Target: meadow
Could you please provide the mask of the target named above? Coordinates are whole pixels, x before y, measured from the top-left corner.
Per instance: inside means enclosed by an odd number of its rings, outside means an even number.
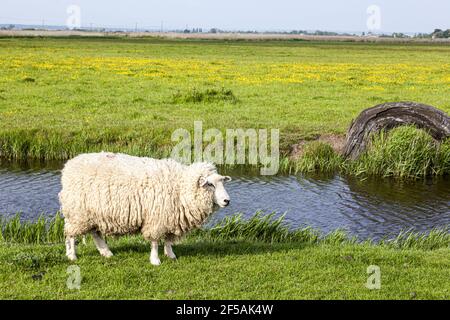
[[[88,151],[107,150],[159,157],[167,156],[174,144],[170,138],[174,129],[181,128],[192,130],[194,120],[202,120],[204,128],[280,128],[282,156],[289,156],[292,146],[305,139],[310,140],[326,135],[342,136],[353,118],[363,109],[383,102],[411,100],[435,106],[446,112],[450,112],[450,64],[448,60],[450,46],[443,44],[416,44],[292,41],[235,41],[158,39],[154,38],[5,38],[0,38],[0,155],[9,158],[67,159],[78,153]]]

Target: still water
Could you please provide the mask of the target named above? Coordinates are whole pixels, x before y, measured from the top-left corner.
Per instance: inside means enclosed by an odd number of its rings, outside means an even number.
[[[261,176],[249,170],[236,170],[220,171],[233,177],[233,181],[226,186],[232,200],[230,206],[217,212],[208,223],[212,224],[225,216],[240,212],[245,216],[249,217],[259,210],[269,213],[285,214],[285,221],[293,228],[309,226],[328,232],[339,228],[347,230],[349,234],[357,236],[361,239],[371,238],[376,239],[392,237],[402,230],[428,231],[434,227],[450,226],[450,178],[413,182],[401,182],[388,179],[361,179],[336,175],[328,176],[304,176],[296,175]],[[59,205],[57,195],[60,190],[60,175],[61,163],[4,163],[0,164],[0,214],[7,217],[21,211],[23,219],[34,219],[41,214],[52,216],[59,210]]]

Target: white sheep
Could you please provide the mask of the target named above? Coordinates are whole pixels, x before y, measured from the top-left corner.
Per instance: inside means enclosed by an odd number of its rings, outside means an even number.
[[[100,235],[120,235],[142,233],[143,237],[151,242],[150,262],[154,265],[159,265],[158,244],[160,238],[164,240],[164,252],[169,258],[177,259],[172,250],[172,243],[190,231],[201,226],[214,210],[215,204],[221,207],[227,206],[231,200],[222,183],[232,180],[227,176],[220,176],[213,164],[202,162],[187,166],[170,159],[155,159],[103,152],[102,153],[82,154],[68,161],[62,171],[62,190],[59,194],[62,212],[65,218],[66,254],[70,260],[76,260],[75,237],[91,232],[96,246],[101,255],[108,257],[113,255]]]

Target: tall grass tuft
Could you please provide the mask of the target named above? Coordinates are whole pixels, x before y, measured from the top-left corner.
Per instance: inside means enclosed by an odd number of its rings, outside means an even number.
[[[445,141],[439,146],[428,133],[413,126],[404,126],[394,129],[389,132],[382,131],[372,136],[371,144],[366,152],[355,161],[346,163],[346,170],[350,173],[358,175],[377,175],[385,177],[414,178],[419,178],[434,175],[439,175],[450,174],[450,169],[449,165],[450,153],[449,140]]]
[[[317,243],[320,238],[320,233],[313,229],[308,227],[303,229],[291,230],[289,226],[284,221],[284,215],[281,215],[277,218],[275,213],[265,214],[260,211],[255,213],[250,219],[244,219],[242,214],[236,214],[225,218],[221,221],[211,228],[199,230],[192,235],[203,240],[214,241],[226,241],[231,240],[236,241],[240,240],[261,242],[268,243],[287,243],[291,242],[312,243]]]
[[[449,175],[450,173],[450,138],[448,138],[438,146],[438,148],[435,160],[435,164],[433,168],[433,174],[436,175]]]
[[[294,172],[330,172],[338,171],[342,164],[343,160],[341,156],[334,151],[330,144],[324,142],[318,141],[314,141],[305,145],[302,154],[299,159],[294,162]]]
[[[400,232],[393,240],[382,241],[382,243],[390,247],[406,249],[422,249],[431,250],[441,248],[450,248],[450,229],[447,227],[439,229],[434,229],[427,233],[417,233],[410,231],[406,231]]]
[[[210,88],[202,90],[200,89],[195,88],[185,93],[179,92],[173,95],[173,102],[180,103],[205,103],[222,102],[237,103],[238,101],[232,90],[223,88],[218,89],[214,88]]]
[[[20,218],[20,214],[16,214],[13,218],[7,219],[4,218],[0,219],[0,240],[4,242],[33,244],[42,243],[58,243],[64,241],[64,220],[58,212],[51,220],[42,216],[41,216],[35,221],[22,221]]]
[[[241,214],[239,214],[225,218],[215,226],[206,231],[209,239],[220,240],[241,239],[266,242],[283,242],[291,239],[292,234],[287,227],[283,223],[284,215],[274,220],[274,214],[263,215],[261,212],[257,212],[254,216],[247,220],[244,220]]]

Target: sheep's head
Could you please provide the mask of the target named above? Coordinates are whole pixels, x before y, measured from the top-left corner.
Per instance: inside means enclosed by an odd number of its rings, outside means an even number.
[[[199,204],[199,201],[204,203],[206,207],[217,205],[221,207],[226,207],[230,202],[230,198],[224,186],[224,183],[232,179],[228,176],[223,176],[217,173],[216,167],[212,163],[202,162],[192,164],[188,167],[186,179],[188,184],[196,190],[192,195],[191,201],[194,201]],[[184,197],[191,197],[187,193]]]
[[[223,176],[216,173],[211,174],[205,177],[201,176],[199,179],[199,187],[204,189],[208,192],[213,193],[213,199],[214,203],[218,205],[222,208],[228,206],[230,202],[230,198],[224,186],[225,182],[231,181],[231,178],[228,176]]]

